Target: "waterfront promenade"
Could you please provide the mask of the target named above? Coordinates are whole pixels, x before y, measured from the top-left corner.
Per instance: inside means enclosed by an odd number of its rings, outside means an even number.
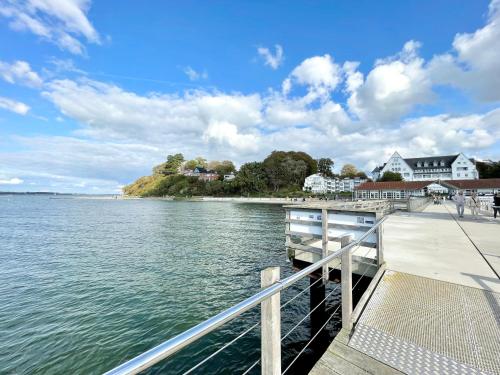
[[[422,212],[401,212],[391,215],[385,223],[384,232],[384,246],[386,269],[352,331],[342,330],[310,373],[314,375],[331,374],[391,374],[401,373],[416,374],[439,373],[462,374],[500,374],[500,282],[500,248],[499,244],[500,220],[482,216],[475,220],[469,215],[457,220],[453,205],[448,203],[444,205],[430,205]]]

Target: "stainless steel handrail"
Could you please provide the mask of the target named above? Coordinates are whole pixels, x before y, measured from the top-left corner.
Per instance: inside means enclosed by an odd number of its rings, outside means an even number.
[[[152,366],[162,360],[172,355],[193,342],[211,332],[227,322],[235,318],[259,304],[266,299],[287,288],[304,277],[319,269],[352,248],[358,246],[364,239],[377,230],[380,225],[388,218],[384,217],[359,238],[359,239],[336,251],[317,262],[259,292],[237,304],[176,336],[141,354],[130,360],[107,372],[103,375],[123,375],[136,374]]]

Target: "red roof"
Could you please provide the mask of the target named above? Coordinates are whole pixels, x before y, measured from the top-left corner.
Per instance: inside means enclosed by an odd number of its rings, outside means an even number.
[[[366,182],[358,186],[355,190],[419,190],[435,182],[433,181],[387,181],[385,182]]]
[[[431,184],[436,183],[449,187],[459,189],[486,189],[491,188],[500,189],[500,178],[494,178],[492,179],[464,180],[428,181],[398,181],[376,182],[366,182],[358,186],[355,190],[419,190]]]
[[[500,189],[500,178],[494,178],[490,179],[466,180],[450,180],[442,181],[443,184],[460,189],[481,189],[496,188]]]

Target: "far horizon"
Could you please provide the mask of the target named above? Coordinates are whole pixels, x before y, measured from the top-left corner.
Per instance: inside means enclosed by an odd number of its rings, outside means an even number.
[[[0,191],[25,192],[44,191],[80,194],[121,194],[122,187],[151,172],[152,167],[164,162],[168,154],[183,153],[187,160],[201,155],[209,160],[231,160],[238,167],[247,162],[262,159],[273,150],[303,151],[315,158],[332,158],[337,174],[344,164],[351,163],[368,174],[396,151],[406,158],[462,153],[477,160],[500,160],[500,0],[467,0],[458,5],[451,0],[410,3],[363,3],[319,1],[313,4],[304,0],[285,5],[280,2],[187,2],[172,4],[155,0],[142,7],[128,3],[65,0],[38,2],[8,0],[0,5],[0,84]]]

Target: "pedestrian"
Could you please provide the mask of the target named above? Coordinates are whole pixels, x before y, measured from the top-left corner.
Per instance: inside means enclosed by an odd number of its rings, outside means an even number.
[[[473,219],[477,219],[478,213],[479,215],[480,201],[476,192],[472,192],[471,197],[469,201],[469,208],[470,208]]]
[[[500,191],[498,191],[494,197],[493,206],[494,214],[494,218],[496,218],[498,213],[500,212]]]
[[[463,218],[464,212],[465,201],[465,197],[463,191],[458,191],[453,198],[454,203],[455,202],[458,215],[461,218]]]

